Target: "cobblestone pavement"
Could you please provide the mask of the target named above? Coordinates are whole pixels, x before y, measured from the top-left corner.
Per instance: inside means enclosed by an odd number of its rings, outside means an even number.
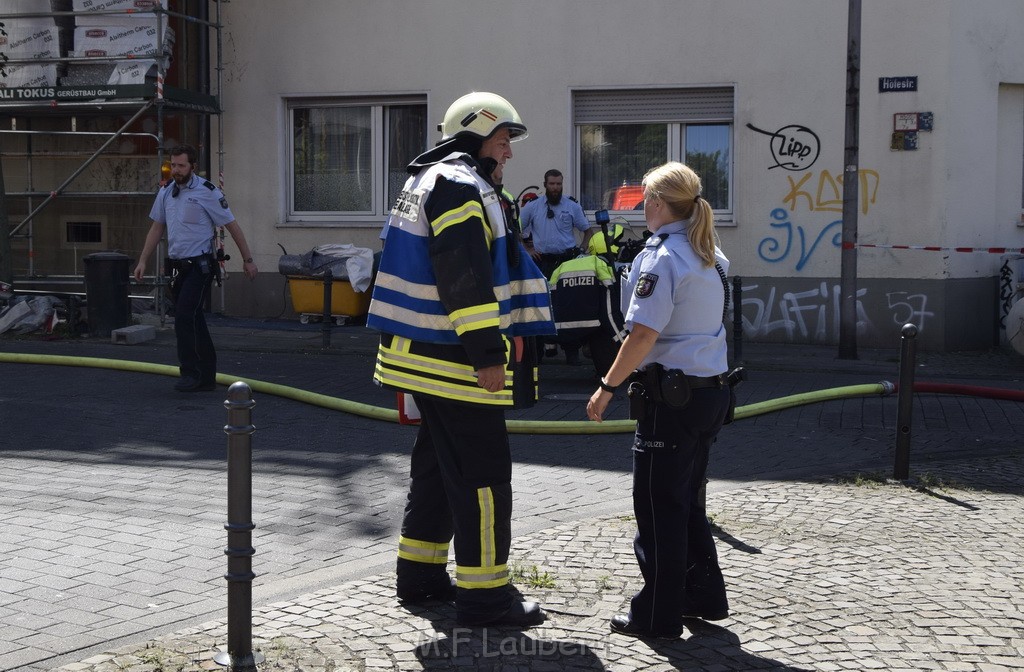
[[[1024,492],[1024,458],[1017,456],[971,466],[962,461],[935,463],[913,486],[854,473],[846,478],[798,483],[771,482],[719,492],[708,498],[730,593],[732,616],[715,624],[688,619],[686,633],[679,641],[643,640],[608,633],[608,617],[626,608],[628,596],[640,586],[630,547],[635,524],[628,514],[555,527],[516,539],[512,562],[523,594],[541,600],[550,613],[545,625],[527,631],[456,627],[451,604],[403,608],[394,600],[392,573],[371,576],[260,608],[253,619],[255,649],[267,657],[260,669],[342,670],[479,669],[510,670],[996,670],[1024,669],[1024,527],[1020,499]],[[140,645],[126,646],[59,669],[65,672],[115,672],[126,669],[218,669],[210,657],[224,646],[225,621],[220,619]]]
[[[1020,572],[997,561],[1020,556],[1020,433],[1024,404],[970,396],[916,395],[912,475],[933,494],[876,481],[891,472],[896,397],[863,397],[811,404],[745,419],[726,429],[713,457],[709,501],[720,529],[723,564],[729,565],[734,617],[714,625],[698,625],[685,641],[657,647],[607,634],[607,618],[625,605],[638,580],[631,545],[627,435],[514,435],[515,557],[526,576],[517,583],[552,610],[549,624],[509,641],[510,633],[457,630],[446,606],[411,614],[395,605],[389,584],[413,430],[271,395],[259,394],[254,411],[255,626],[259,645],[278,669],[446,669],[454,665],[501,669],[693,669],[739,669],[866,669],[861,659],[882,659],[886,669],[950,669],[994,670],[1021,667]],[[93,368],[0,362],[0,670],[89,669],[167,669],[212,664],[207,653],[225,642],[224,614],[224,394],[178,396],[166,376]],[[223,372],[390,408],[394,397],[368,384],[374,337],[361,327],[335,328],[329,350],[315,330],[266,329],[227,321],[214,324]],[[739,389],[741,405],[829,387],[896,380],[899,353],[872,351],[857,361],[837,362],[830,348],[747,346],[750,380]],[[1024,367],[1015,352],[920,355],[918,379],[1021,389]],[[155,343],[127,346],[91,341],[0,340],[0,353],[59,355],[173,364],[173,335],[163,330]],[[541,404],[508,417],[527,420],[580,420],[594,381],[592,368],[543,366]],[[826,484],[820,476],[860,471],[862,484]],[[888,657],[891,633],[897,632],[899,657]],[[1016,587],[1016,601],[1004,602],[1007,586]],[[885,588],[899,579],[910,591]],[[611,416],[625,416],[621,398]]]

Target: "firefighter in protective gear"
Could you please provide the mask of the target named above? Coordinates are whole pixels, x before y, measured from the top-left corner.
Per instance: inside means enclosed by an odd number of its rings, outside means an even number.
[[[507,564],[511,541],[511,457],[503,410],[525,400],[536,400],[536,367],[522,338],[554,332],[546,280],[513,235],[491,176],[512,154],[509,142],[526,137],[526,129],[514,108],[502,96],[480,92],[461,97],[450,106],[440,127],[443,140],[409,164],[410,176],[390,215],[367,325],[382,332],[374,378],[378,384],[411,394],[422,418],[411,460],[411,483],[399,543],[396,584],[398,598],[405,602],[455,598],[459,624],[531,626],[544,622],[544,613],[536,602],[523,602],[509,583]],[[449,543],[454,540],[456,581],[447,574]],[[516,393],[525,384],[528,394]]]

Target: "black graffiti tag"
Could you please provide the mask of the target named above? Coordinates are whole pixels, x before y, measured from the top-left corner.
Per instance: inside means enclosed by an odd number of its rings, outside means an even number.
[[[749,123],[745,125],[752,130],[771,137],[770,146],[776,164],[768,168],[781,167],[786,170],[799,171],[808,169],[815,163],[820,153],[820,141],[817,135],[807,127],[796,125],[785,126],[774,132],[765,131]]]

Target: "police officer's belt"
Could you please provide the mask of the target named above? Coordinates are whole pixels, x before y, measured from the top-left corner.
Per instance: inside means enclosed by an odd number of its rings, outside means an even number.
[[[214,269],[215,265],[215,258],[213,254],[209,253],[205,253],[197,256],[181,259],[165,258],[165,274],[170,275],[175,271],[179,273],[185,273],[191,270],[193,266],[203,260],[207,260],[209,264],[209,270],[204,270],[204,273]]]
[[[705,377],[688,375],[677,369],[666,369],[660,365],[653,365],[643,370],[634,372],[632,379],[653,387],[661,387],[665,378],[685,381],[686,385],[692,389],[711,387],[725,387],[728,383],[726,374]]]
[[[642,413],[641,409],[634,409],[632,404],[646,402],[662,403],[674,408],[683,408],[690,403],[692,389],[709,388],[724,388],[729,384],[726,374],[707,377],[691,376],[678,369],[666,369],[658,363],[643,370],[634,372],[628,379],[629,384],[628,393],[631,399],[631,418],[639,418],[638,411]]]

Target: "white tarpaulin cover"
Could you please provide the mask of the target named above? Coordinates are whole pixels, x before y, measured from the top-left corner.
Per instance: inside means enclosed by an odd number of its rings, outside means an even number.
[[[329,267],[335,280],[348,279],[355,292],[365,292],[372,282],[373,262],[373,251],[368,248],[357,247],[352,244],[324,244],[316,247],[302,255],[283,255],[279,260],[279,272],[286,275],[295,275],[321,278]]]

